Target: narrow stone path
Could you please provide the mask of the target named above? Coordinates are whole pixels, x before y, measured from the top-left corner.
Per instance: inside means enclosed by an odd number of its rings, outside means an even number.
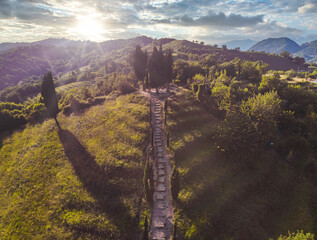
[[[171,166],[170,161],[167,154],[166,145],[166,139],[162,124],[163,114],[163,101],[165,100],[161,100],[154,94],[152,94],[151,101],[152,108],[151,111],[151,117],[152,121],[154,150],[155,156],[153,167],[154,175],[154,182],[155,190],[153,198],[154,202],[153,204],[151,225],[150,227],[151,239],[161,240],[166,239],[170,239],[172,234],[173,226],[173,211],[171,201],[170,182],[169,182],[171,171]]]

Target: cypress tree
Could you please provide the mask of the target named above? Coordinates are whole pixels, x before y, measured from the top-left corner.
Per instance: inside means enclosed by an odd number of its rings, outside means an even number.
[[[177,238],[177,221],[175,220],[173,227],[173,231],[172,240],[176,240]]]
[[[143,179],[144,187],[145,197],[148,202],[150,201],[150,194],[148,181],[149,179],[149,172],[150,168],[149,163],[149,155],[147,158],[146,164],[144,170],[144,175]]]
[[[173,77],[173,58],[171,49],[170,48],[166,56],[166,82],[168,83],[167,88],[168,92],[169,90],[169,86],[172,81]]]
[[[171,181],[171,189],[172,199],[175,201],[177,201],[178,197],[179,189],[180,191],[179,182],[179,175],[177,170],[176,167],[174,167],[172,172]]]
[[[45,75],[44,75],[41,87],[41,94],[43,97],[44,103],[47,109],[50,116],[55,119],[55,121],[59,129],[61,128],[56,118],[59,111],[58,106],[58,101],[57,96],[55,90],[55,86],[53,80],[52,74],[53,73],[49,72]]]
[[[153,196],[155,191],[154,186],[154,179],[153,179],[154,177],[153,164],[150,164],[149,170],[150,168],[149,175],[149,189],[150,201],[149,201],[152,205],[153,203]]]
[[[143,240],[148,240],[149,239],[148,236],[148,221],[147,216],[146,214],[144,225]]]
[[[146,75],[146,69],[148,58],[147,52],[146,51],[144,52],[142,51],[140,46],[138,44],[136,47],[136,50],[133,56],[133,66],[135,71],[136,77],[137,75],[138,80],[144,82],[144,79]]]
[[[165,116],[164,123],[166,127],[167,124],[167,100],[165,100],[164,105]]]

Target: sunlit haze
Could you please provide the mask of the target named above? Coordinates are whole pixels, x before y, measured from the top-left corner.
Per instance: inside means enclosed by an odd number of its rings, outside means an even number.
[[[191,0],[152,0],[148,1],[142,0],[120,0],[116,1],[104,0],[68,0],[21,0],[17,1],[7,0],[0,0],[0,42],[8,42],[35,41],[53,37],[80,40],[102,41],[111,39],[128,38],[144,35],[155,38],[167,37],[179,39],[200,40],[209,43],[220,43],[231,40],[250,39],[257,41],[270,37],[288,37],[300,43],[317,39],[317,0],[305,0],[301,1],[293,0],[288,1],[280,0],[213,0],[201,0],[197,1]]]

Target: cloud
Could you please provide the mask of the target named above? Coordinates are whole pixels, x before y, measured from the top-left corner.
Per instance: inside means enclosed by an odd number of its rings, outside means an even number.
[[[298,8],[298,13],[301,14],[313,13],[317,13],[317,1],[311,1],[306,3],[304,3],[306,4]]]
[[[0,28],[2,28],[0,40],[10,41],[10,33],[14,41],[15,31],[19,31],[19,36],[23,36],[23,28],[29,38],[60,36],[76,38],[75,34],[70,34],[72,27],[76,26],[83,16],[91,16],[99,21],[109,35],[104,38],[110,38],[127,37],[145,34],[155,37],[162,37],[193,38],[207,42],[206,37],[211,42],[216,39],[232,40],[232,38],[264,38],[284,35],[285,36],[316,35],[317,30],[314,26],[316,19],[317,0],[290,0],[286,1],[282,0],[118,0],[114,1],[108,0],[0,0]],[[84,36],[76,36],[79,38]]]
[[[195,18],[190,17],[187,15],[182,15],[184,16],[174,18],[153,20],[154,23],[173,24],[184,26],[200,26],[218,28],[224,28],[222,27],[230,28],[234,28],[248,26],[252,26],[257,24],[263,22],[263,15],[254,16],[248,17],[250,16],[243,16],[239,14],[232,14],[226,15],[222,12],[216,13],[210,12],[206,15],[201,17]]]

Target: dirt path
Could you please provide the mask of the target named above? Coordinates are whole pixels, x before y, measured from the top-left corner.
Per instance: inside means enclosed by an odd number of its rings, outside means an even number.
[[[154,202],[153,204],[151,224],[150,229],[151,239],[170,239],[172,234],[173,226],[173,210],[171,200],[170,184],[171,166],[169,158],[167,153],[166,146],[166,137],[163,128],[163,105],[166,98],[168,98],[168,94],[166,94],[166,90],[163,92],[161,89],[162,93],[158,95],[151,91],[151,115],[153,132],[154,141],[153,139],[155,156],[153,167],[154,175],[154,180],[155,190],[153,198]]]

